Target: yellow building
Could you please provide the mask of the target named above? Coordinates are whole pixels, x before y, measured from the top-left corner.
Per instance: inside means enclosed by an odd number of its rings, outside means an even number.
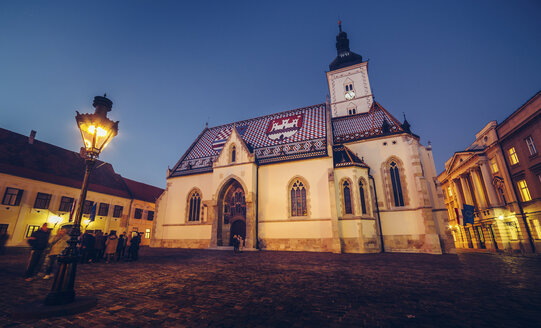
[[[538,93],[499,124],[495,121],[489,122],[476,136],[476,141],[463,151],[458,152],[446,162],[444,171],[438,177],[444,191],[445,201],[449,216],[450,228],[457,248],[484,249],[494,251],[523,252],[540,251],[541,245],[541,159],[538,155],[537,147],[541,142],[541,92]],[[465,204],[474,206],[474,223],[464,225],[462,210]]]
[[[0,195],[1,199],[0,216],[0,232],[5,231],[9,234],[7,246],[27,246],[26,239],[46,221],[55,232],[63,225],[70,224],[70,212],[78,200],[84,172],[84,161],[79,154],[35,139],[35,131],[28,137],[0,128]],[[142,244],[149,244],[155,201],[164,190],[124,178],[115,172],[111,164],[99,161],[91,176],[85,205],[83,210],[82,229],[108,231],[114,230],[118,233],[136,231],[143,232]],[[91,210],[96,203],[96,216],[92,223],[89,219]]]

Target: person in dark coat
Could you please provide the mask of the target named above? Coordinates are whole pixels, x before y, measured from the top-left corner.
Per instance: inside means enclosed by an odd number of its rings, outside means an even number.
[[[139,245],[141,241],[141,239],[139,233],[136,233],[131,239],[130,245],[128,251],[129,255],[129,260],[134,261],[136,261],[138,258]]]
[[[93,255],[94,251],[95,242],[95,238],[90,232],[86,231],[85,232],[82,237],[81,244],[81,264],[85,263],[92,262]]]
[[[116,261],[118,262],[124,255],[126,244],[126,238],[125,233],[123,233],[119,236],[116,252]]]
[[[38,271],[40,266],[41,258],[44,252],[48,245],[50,231],[47,227],[47,223],[44,223],[40,229],[32,233],[31,237],[27,240],[32,249],[27,267],[25,272],[24,277],[26,281],[31,281]]]
[[[104,234],[100,231],[97,231],[95,236],[94,251],[94,262],[100,262],[104,255],[105,242],[107,238],[102,235]]]

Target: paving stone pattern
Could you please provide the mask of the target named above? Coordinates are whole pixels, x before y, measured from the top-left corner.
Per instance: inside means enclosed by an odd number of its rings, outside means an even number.
[[[541,259],[483,254],[436,255],[412,254],[345,254],[286,252],[245,252],[237,255],[227,251],[142,248],[140,261],[135,262],[103,263],[79,265],[76,286],[77,295],[96,295],[99,305],[88,312],[76,315],[38,320],[15,320],[10,317],[10,311],[35,299],[44,298],[52,284],[51,280],[24,281],[22,277],[28,251],[8,250],[8,254],[0,256],[0,324],[4,327],[537,327],[541,327]]]

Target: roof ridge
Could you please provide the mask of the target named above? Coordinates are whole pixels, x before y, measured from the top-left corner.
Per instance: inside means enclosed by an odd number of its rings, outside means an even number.
[[[251,118],[239,121],[232,122],[208,128],[209,130],[214,129],[227,127],[235,124],[242,123],[248,123],[249,121],[258,120],[270,116],[274,116],[291,112],[308,109],[325,105],[325,103],[319,103],[321,104],[310,105],[312,106],[301,107],[284,111],[275,113],[268,114]]]

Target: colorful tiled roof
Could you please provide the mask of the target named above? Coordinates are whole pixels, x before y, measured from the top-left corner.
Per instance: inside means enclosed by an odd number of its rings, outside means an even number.
[[[334,143],[341,143],[364,139],[393,134],[405,132],[409,132],[404,129],[399,121],[394,117],[378,103],[374,101],[369,111],[364,113],[336,118],[332,119],[333,133]]]
[[[264,164],[327,155],[326,140],[327,131],[326,124],[326,104],[321,104],[297,109],[224,125],[205,129],[172,169],[169,177],[213,171],[211,166],[220,153],[233,128],[236,128],[238,133],[246,144],[254,152],[257,163]]]

